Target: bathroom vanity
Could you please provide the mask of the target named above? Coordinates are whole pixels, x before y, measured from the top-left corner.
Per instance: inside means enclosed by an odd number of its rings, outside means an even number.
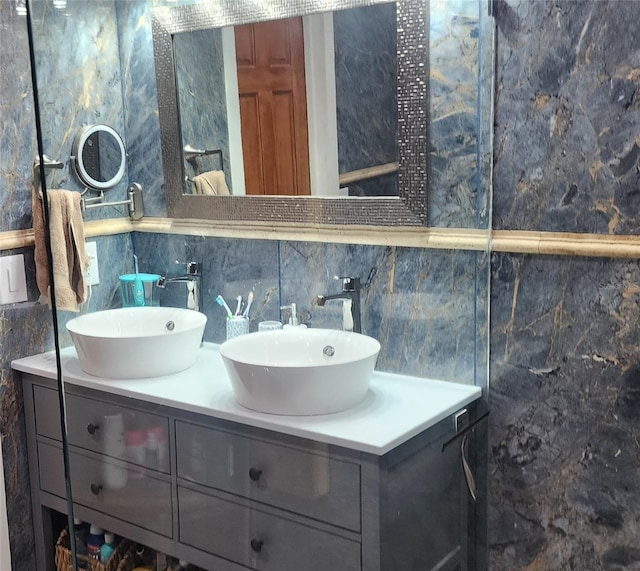
[[[312,417],[292,417],[260,414],[236,404],[217,346],[205,343],[194,366],[185,372],[154,379],[111,380],[88,376],[80,368],[73,348],[61,351],[65,385],[70,467],[75,517],[213,571],[263,570],[268,571],[365,571],[462,570],[470,567],[469,530],[473,528],[473,506],[462,458],[474,445],[461,445],[474,432],[468,429],[479,417],[480,388],[375,372],[366,401],[345,412]],[[54,569],[52,513],[66,513],[66,492],[54,353],[48,353],[13,361],[13,368],[22,374],[23,383],[38,569]],[[125,432],[126,454],[110,434],[115,420]]]

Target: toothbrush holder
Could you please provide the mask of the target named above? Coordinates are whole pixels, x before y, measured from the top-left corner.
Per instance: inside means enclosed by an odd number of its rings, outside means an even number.
[[[128,274],[119,276],[120,288],[123,307],[159,306],[159,297],[157,287],[157,283],[161,275],[142,273],[136,274]]]
[[[226,320],[226,339],[229,340],[239,336],[244,335],[249,333],[249,319],[245,317],[239,316],[234,316]]]

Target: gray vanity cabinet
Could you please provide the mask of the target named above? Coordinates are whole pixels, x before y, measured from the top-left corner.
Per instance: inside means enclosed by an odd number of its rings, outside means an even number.
[[[285,446],[257,438],[250,438],[236,434],[195,424],[178,421],[176,427],[177,474],[180,479],[195,482],[208,487],[280,508],[347,529],[359,532],[361,527],[360,492],[360,466],[358,462],[339,460],[329,455],[327,444],[311,443],[307,450]]]
[[[459,571],[474,568],[468,555],[469,497],[461,461],[460,441],[451,416],[382,456],[316,442],[67,384],[66,398],[69,433],[69,454],[75,516],[213,571],[239,571],[249,569],[264,571]],[[34,514],[36,526],[38,569],[54,569],[50,510],[66,513],[66,493],[56,391],[51,380],[23,374]],[[165,463],[157,459],[122,457],[117,448],[104,442],[107,420],[115,418],[129,430],[140,428],[166,435]],[[475,406],[468,406],[471,421],[475,416]]]

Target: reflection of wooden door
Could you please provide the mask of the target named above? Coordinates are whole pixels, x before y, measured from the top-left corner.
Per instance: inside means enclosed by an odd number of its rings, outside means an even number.
[[[310,191],[308,135],[306,103],[302,17],[283,20],[238,26],[235,30],[243,154],[247,194],[260,194],[309,195]]]

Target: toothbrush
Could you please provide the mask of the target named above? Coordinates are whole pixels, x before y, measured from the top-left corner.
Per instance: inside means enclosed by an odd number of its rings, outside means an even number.
[[[253,297],[254,297],[253,291],[251,291],[248,295],[247,301],[247,305],[243,313],[242,312],[242,317],[247,318],[249,310],[253,301]]]
[[[135,276],[134,281],[134,289],[133,293],[134,297],[134,302],[136,306],[145,306],[145,293],[142,281],[138,276],[139,272],[138,259],[137,255],[133,254]]]
[[[239,316],[242,302],[242,296],[238,295],[236,299],[237,301],[237,305],[236,310],[234,316]]]
[[[219,305],[225,309],[227,313],[227,316],[230,320],[233,316],[233,315],[230,309],[225,301],[222,297],[221,295],[218,295],[215,300]]]

